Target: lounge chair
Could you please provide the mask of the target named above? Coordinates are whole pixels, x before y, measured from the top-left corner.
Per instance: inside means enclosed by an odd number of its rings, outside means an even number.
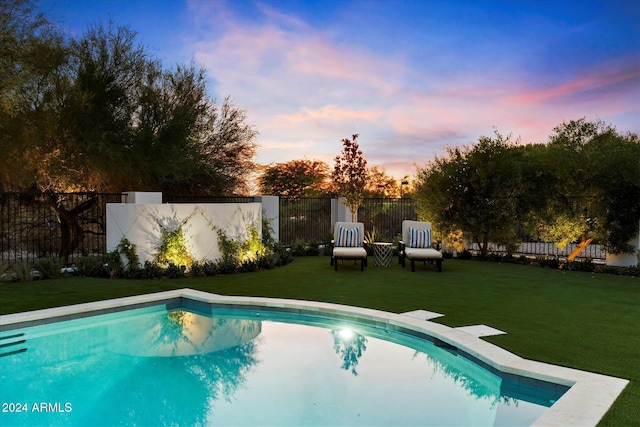
[[[399,262],[404,268],[406,259],[411,260],[411,270],[415,273],[415,261],[435,263],[438,272],[442,272],[442,253],[432,247],[432,228],[430,222],[422,222],[418,221],[404,220],[402,223],[402,241],[399,242]]]
[[[361,262],[361,272],[367,264],[367,253],[364,240],[364,224],[357,222],[336,222],[333,235],[335,239],[331,241],[331,264],[337,272],[338,260],[352,260]]]

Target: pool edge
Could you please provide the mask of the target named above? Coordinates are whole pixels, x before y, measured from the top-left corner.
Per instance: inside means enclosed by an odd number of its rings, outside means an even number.
[[[440,324],[400,314],[371,309],[328,303],[299,300],[256,297],[227,296],[185,288],[181,289],[121,298],[5,315],[0,315],[0,332],[52,322],[68,320],[92,314],[120,311],[134,306],[141,307],[184,299],[207,303],[226,304],[240,306],[257,306],[288,310],[303,310],[314,313],[339,314],[348,315],[371,321],[381,322],[392,328],[406,328],[412,331],[429,336],[455,347],[469,356],[504,374],[508,374],[571,387],[560,399],[531,425],[538,426],[596,426],[629,382],[628,380],[525,359],[495,345],[462,331]]]

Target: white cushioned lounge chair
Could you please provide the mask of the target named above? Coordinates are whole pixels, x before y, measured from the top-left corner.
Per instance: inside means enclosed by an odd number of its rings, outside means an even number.
[[[364,240],[364,224],[357,222],[336,222],[334,228],[333,239],[331,243],[331,264],[337,272],[338,260],[352,260],[361,262],[361,272],[367,264],[367,253]]]
[[[399,263],[404,267],[407,259],[411,261],[411,266],[412,272],[415,272],[415,261],[435,263],[438,272],[442,272],[442,253],[432,247],[432,228],[430,222],[422,222],[418,221],[404,220],[402,223],[402,241],[399,242]]]

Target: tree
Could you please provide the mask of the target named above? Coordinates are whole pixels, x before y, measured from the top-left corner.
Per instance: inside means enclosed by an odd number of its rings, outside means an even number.
[[[362,202],[364,189],[366,184],[367,177],[366,162],[357,142],[358,134],[354,134],[351,140],[346,138],[342,140],[343,148],[341,155],[336,157],[334,163],[334,168],[332,172],[332,180],[336,189],[338,196],[345,198],[347,207],[349,208],[352,214],[352,221],[355,221],[358,209]]]
[[[76,220],[93,202],[92,198],[72,207],[65,206],[63,193],[70,191],[102,191],[119,192],[132,189],[226,194],[244,191],[247,185],[246,177],[254,166],[256,131],[246,123],[246,112],[233,106],[227,97],[220,107],[208,97],[205,72],[192,65],[167,71],[137,43],[135,32],[125,27],[94,27],[78,39],[66,40],[42,15],[36,14],[30,0],[12,0],[0,3],[0,141],[0,184],[4,190],[38,189],[45,197],[39,197],[56,210],[61,222],[63,256],[68,256],[81,240],[83,231]]]
[[[42,191],[120,191],[132,189],[226,194],[244,191],[247,185],[246,177],[254,165],[256,131],[246,123],[246,113],[232,105],[227,97],[220,107],[208,97],[205,72],[193,66],[180,66],[168,72],[136,42],[136,33],[127,27],[92,27],[81,37],[64,44],[62,37],[35,35],[40,44],[30,41],[23,50],[23,63],[16,68],[34,70],[30,73],[22,72],[19,85],[15,84],[2,93],[15,97],[11,109],[3,109],[4,120],[0,132],[7,168],[2,180],[5,188],[19,189],[35,187]],[[7,13],[8,20],[27,20],[22,15]],[[15,40],[31,40],[22,35],[15,34]],[[39,49],[27,49],[36,44]],[[21,28],[16,24],[7,28]]]
[[[541,238],[556,242],[561,247],[572,241],[579,241],[578,247],[570,254],[569,259],[575,258],[588,244],[597,239],[605,245],[608,252],[617,253],[629,251],[628,241],[638,234],[638,224],[640,220],[640,145],[636,134],[620,135],[615,128],[601,121],[589,122],[583,118],[558,125],[549,139],[546,165],[555,178],[547,188],[545,201],[532,210],[534,217],[538,215],[538,226]]]
[[[504,137],[496,131],[495,138],[481,137],[476,145],[447,149],[448,157],[437,157],[424,168],[418,169],[415,194],[418,204],[418,214],[421,219],[433,222],[435,227],[444,235],[461,232],[478,245],[483,254],[487,254],[489,242],[501,243],[509,246],[514,244],[517,238],[515,232],[519,219],[519,210],[518,203],[521,198],[522,191],[520,175],[519,158],[521,153],[511,148],[515,145],[510,136]]]
[[[629,241],[638,236],[640,224],[640,141],[636,134],[629,133],[621,136],[613,127],[608,127],[593,137],[585,147],[585,152],[592,182],[595,188],[595,197],[601,208],[597,212],[596,223],[598,235],[606,247],[607,252],[615,254],[627,252],[631,252],[635,249],[629,245]]]
[[[383,197],[396,198],[401,197],[401,188],[396,179],[386,174],[385,170],[377,166],[373,166],[367,170],[367,179],[364,191],[368,197]]]
[[[288,162],[272,164],[266,167],[259,179],[259,183],[260,191],[264,194],[276,195],[284,198],[295,199],[302,197],[314,197],[322,195],[326,195],[330,193],[329,182],[329,168],[326,163],[318,160],[293,160]]]
[[[35,158],[42,150],[37,148],[46,135],[46,130],[58,122],[51,103],[55,97],[58,81],[68,60],[68,50],[63,38],[45,16],[36,12],[34,3],[29,0],[7,0],[0,3],[0,185],[5,189],[15,188],[28,181],[33,179],[34,172],[32,166]]]

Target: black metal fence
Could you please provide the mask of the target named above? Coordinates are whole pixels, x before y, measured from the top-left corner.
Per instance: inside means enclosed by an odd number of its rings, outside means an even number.
[[[313,198],[287,199],[281,198],[279,202],[279,241],[285,245],[292,245],[297,242],[301,242],[308,243],[312,242],[321,243],[327,243],[332,239],[331,218],[332,198]]]
[[[8,265],[21,262],[32,262],[39,258],[50,257],[62,257],[67,262],[73,262],[74,257],[98,254],[104,254],[106,245],[106,203],[120,203],[121,194],[73,193],[0,193],[0,261]]]
[[[10,265],[21,262],[32,262],[39,258],[60,256],[69,263],[79,256],[102,255],[106,252],[106,203],[121,203],[122,194],[74,193],[57,194],[29,193],[0,193],[0,262]],[[327,243],[332,237],[332,198],[303,198],[295,200],[279,199],[279,241],[287,246],[299,242]],[[369,198],[364,200],[358,212],[358,220],[364,224],[367,232],[375,230],[379,240],[392,241],[400,235],[402,219],[418,219],[414,200],[407,198],[395,199]],[[164,197],[164,203],[247,203],[256,201],[255,197],[189,196],[169,195]],[[532,242],[524,236],[523,242],[518,253],[529,255],[540,255],[565,256],[576,245],[570,245],[562,252],[550,243]],[[593,259],[604,259],[605,253],[601,246],[592,243],[580,256]],[[492,245],[492,252],[502,252],[504,248]]]
[[[363,200],[362,204],[358,211],[358,221],[363,223],[365,228],[365,232],[375,231],[379,241],[392,241],[402,234],[402,220],[417,220],[416,203],[412,198],[399,198],[395,199],[387,198],[368,198]]]
[[[196,196],[174,195],[163,195],[163,203],[254,203],[256,198],[253,196]]]

